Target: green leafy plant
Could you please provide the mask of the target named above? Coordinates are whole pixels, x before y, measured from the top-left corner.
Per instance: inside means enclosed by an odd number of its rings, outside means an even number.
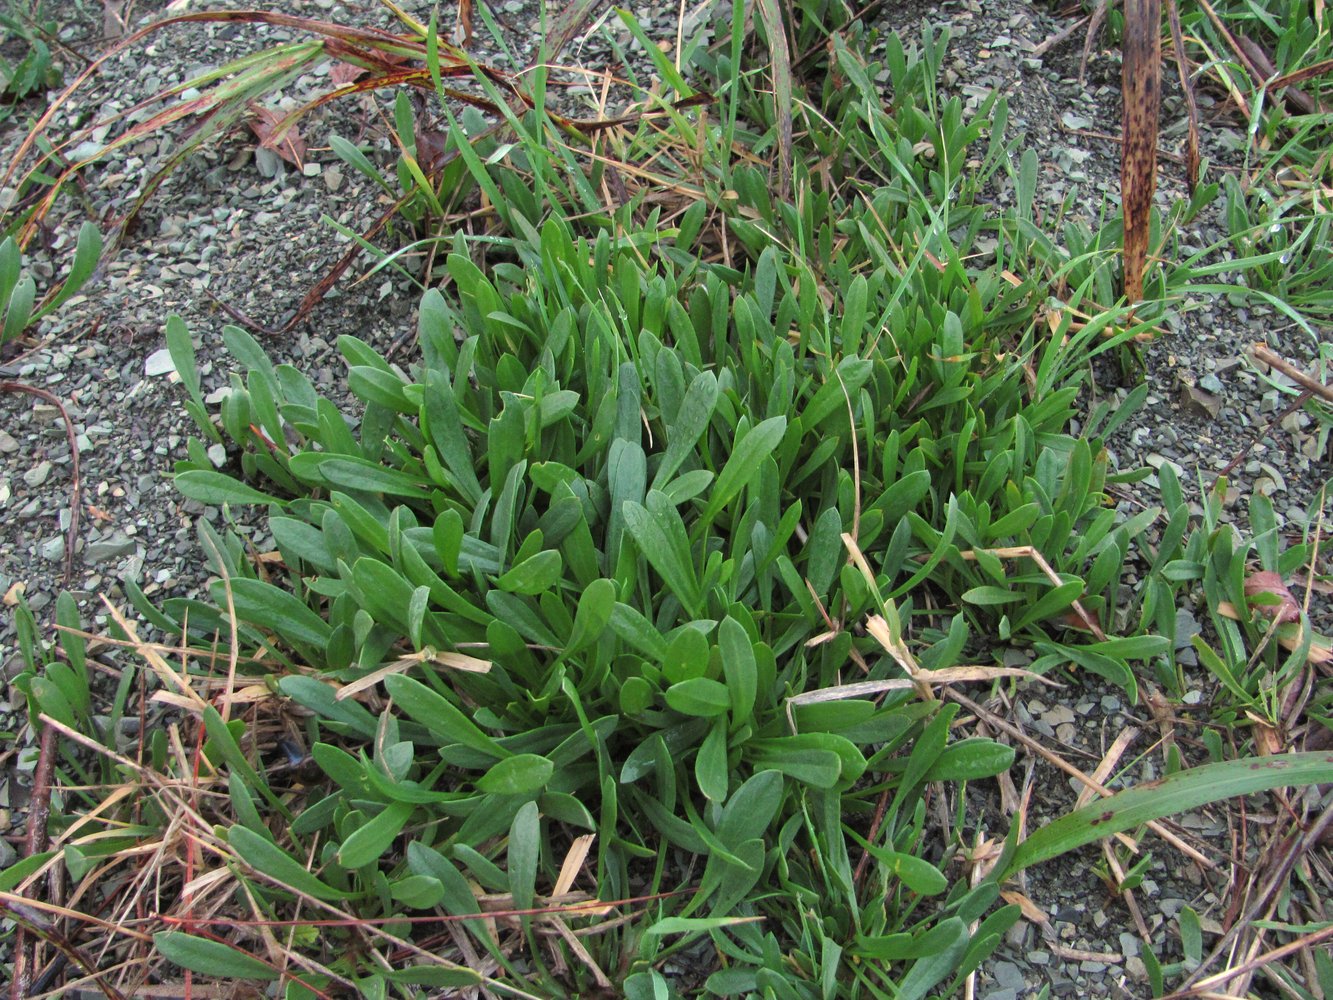
[[[1012,276],[975,262],[980,233],[1017,230],[979,196],[1011,161],[1002,100],[972,116],[934,90],[948,36],[926,25],[919,46],[892,37],[877,62],[860,21],[830,41],[826,74],[798,72],[814,37],[755,4],[762,30],[690,52],[722,110],[705,110],[669,58],[645,45],[668,89],[603,137],[615,160],[564,144],[542,98],[502,114],[512,138],[488,150],[474,131],[450,147],[498,225],[483,234],[430,237],[448,284],[421,296],[417,358],[400,366],[354,336],[338,340],[357,412],[344,412],[293,365],[275,365],[246,331],[228,326],[223,339],[241,367],[216,415],[205,407],[185,324],[168,321],[168,345],[203,437],[229,450],[224,472],[200,438],[176,468],[179,491],[202,505],[262,508],[271,553],[198,521],[212,579],[206,598],[152,602],[127,579],[132,604],[179,652],[124,637],[161,679],[193,740],[153,729],[129,768],[152,807],[123,795],[61,845],[105,893],[133,852],[86,866],[98,837],[188,832],[154,855],[153,878],[183,890],[153,929],[151,955],[203,976],[279,981],[285,996],[414,996],[421,989],[478,986],[509,995],[912,997],[955,992],[1020,916],[1000,899],[1001,878],[1112,834],[1218,798],[1333,778],[1333,765],[1317,754],[1187,768],[1007,841],[990,877],[968,878],[979,823],[968,789],[1010,767],[1013,749],[961,731],[958,706],[937,696],[948,683],[1010,684],[1022,672],[990,665],[1004,644],[1033,650],[1032,673],[1094,673],[1135,692],[1135,662],[1169,656],[1170,637],[1120,578],[1154,512],[1125,520],[1108,503],[1102,439],[1129,410],[1091,405],[1083,438],[1068,433],[1093,359],[1143,331],[1127,308],[1093,308],[1098,269],[1043,268]],[[408,106],[397,125],[404,188],[435,214],[410,162],[419,111]],[[660,162],[651,184],[608,199],[617,163]],[[37,723],[63,708],[32,675]],[[948,827],[929,804],[941,784],[954,794]],[[895,105],[885,108],[875,80],[894,80]],[[150,955],[146,935],[124,941],[127,954]],[[840,9],[808,5],[811,14],[842,25]],[[748,154],[776,150],[773,171]],[[745,69],[761,53],[768,77]]]
[[[23,270],[22,255],[14,239],[8,236],[0,244],[0,320],[0,345],[18,338],[44,318],[57,310],[80,290],[93,274],[100,259],[102,247],[101,237],[97,227],[86,222],[80,229],[69,271],[65,278],[50,289],[39,302],[35,278]]]
[[[45,39],[55,35],[56,22],[21,10],[12,4],[8,12],[0,12],[0,46],[11,55],[0,55],[0,122],[10,118],[16,103],[55,86],[60,82],[61,75]]]
[[[1220,698],[1213,708],[1214,722],[1224,730],[1254,724],[1274,730],[1287,725],[1293,686],[1299,688],[1311,662],[1326,662],[1333,642],[1313,630],[1305,609],[1286,586],[1300,569],[1309,567],[1314,554],[1314,533],[1319,522],[1317,504],[1302,542],[1287,544],[1277,524],[1272,502],[1260,492],[1250,497],[1249,512],[1253,535],[1245,537],[1221,518],[1227,482],[1220,478],[1206,497],[1200,522],[1188,535],[1183,526],[1188,520],[1184,499],[1173,471],[1165,466],[1162,481],[1163,497],[1174,512],[1158,550],[1143,607],[1144,618],[1154,618],[1170,638],[1175,638],[1175,626],[1165,619],[1175,616],[1174,592],[1183,586],[1198,587],[1209,611],[1215,642],[1194,636],[1191,644],[1201,663],[1221,684]]]

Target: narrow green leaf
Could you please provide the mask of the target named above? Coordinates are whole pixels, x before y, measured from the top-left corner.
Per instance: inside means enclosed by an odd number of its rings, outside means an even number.
[[[414,678],[398,674],[385,677],[384,685],[396,704],[413,719],[426,727],[446,744],[459,743],[492,758],[501,759],[512,756],[512,751],[507,750],[486,734],[459,709],[441,695]]]
[[[676,422],[667,428],[667,448],[658,467],[651,485],[651,489],[664,489],[686,458],[695,448],[701,436],[707,428],[715,409],[719,392],[716,374],[706,370],[695,377],[686,392],[677,415]]]
[[[1007,770],[1014,760],[1015,753],[1013,748],[982,738],[970,738],[948,746],[928,769],[925,780],[951,782],[988,778]]]
[[[177,314],[172,314],[167,318],[165,339],[172,362],[175,369],[192,400],[202,405],[199,377],[196,355],[189,331],[184,321]]]
[[[206,470],[190,470],[176,475],[174,481],[178,490],[189,498],[214,507],[223,504],[282,504],[282,502],[247,485],[224,473]]]
[[[336,901],[350,899],[352,894],[330,887],[270,840],[242,826],[232,826],[227,835],[228,842],[239,858],[251,869],[277,884],[297,893],[328,901]]]
[[[685,552],[681,551],[680,536],[684,530],[674,509],[675,523],[668,520],[669,515],[656,516],[640,503],[626,500],[622,508],[624,523],[639,550],[660,575],[677,599],[693,614],[700,604],[699,585],[693,566],[689,562],[687,540]],[[679,531],[675,530],[680,523]]]
[[[537,553],[518,564],[497,579],[497,586],[508,592],[531,596],[539,595],[550,590],[560,579],[563,569],[563,561],[558,551],[548,549]]]
[[[724,676],[730,696],[731,720],[734,726],[742,725],[749,721],[754,713],[757,685],[757,670],[754,650],[749,635],[741,624],[729,615],[720,624],[718,638]]]
[[[540,854],[540,824],[539,811],[535,802],[527,802],[518,811],[510,827],[507,857],[509,873],[509,885],[515,908],[527,909],[532,907],[535,896],[537,867]]]
[[[551,760],[536,754],[521,753],[497,762],[476,782],[477,789],[484,793],[504,795],[519,795],[532,793],[545,787],[554,772],[554,766]]]
[[[378,861],[400,833],[416,807],[408,803],[393,803],[350,834],[337,851],[338,863],[349,869],[357,869]]]
[[[1301,786],[1333,782],[1333,753],[1307,752],[1213,763],[1186,770],[1131,788],[1068,814],[1038,829],[1019,845],[1001,878],[1008,878],[1019,870],[1058,856],[1095,841],[1171,815],[1185,812],[1211,803],[1281,787]]]
[[[729,772],[727,756],[727,729],[724,721],[719,719],[713,725],[700,747],[696,757],[695,768],[696,779],[700,790],[709,801],[720,803],[725,800],[729,787]]]
[[[684,714],[708,718],[720,715],[727,711],[731,703],[730,695],[725,685],[711,679],[699,677],[685,680],[673,685],[666,690],[665,699],[669,707]]]
[[[291,593],[257,579],[236,578],[230,584],[232,598],[238,617],[242,620],[278,632],[289,641],[319,648],[326,646],[332,630],[327,622]],[[220,605],[225,607],[225,595],[220,584],[214,597],[221,597]]]
[[[712,519],[745,488],[761,468],[763,459],[771,455],[785,434],[787,426],[786,416],[776,416],[763,421],[751,429],[744,437],[734,443],[731,453],[714,486],[702,518],[705,523]]]
[[[566,656],[574,654],[600,639],[608,625],[615,605],[616,585],[612,580],[598,578],[588,585],[579,599],[572,631],[564,652]]]
[[[252,955],[222,942],[196,936],[179,931],[166,931],[153,934],[154,945],[159,954],[179,967],[199,974],[229,980],[242,979],[270,981],[279,977],[276,969]]]

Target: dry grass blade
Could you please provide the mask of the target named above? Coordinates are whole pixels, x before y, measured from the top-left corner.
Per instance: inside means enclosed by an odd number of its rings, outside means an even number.
[[[52,772],[54,764],[54,730],[46,726],[41,733],[38,762],[34,773],[32,794],[27,821],[26,857],[31,857],[45,850],[50,801]],[[12,997],[19,1000],[26,996],[32,982],[37,962],[37,938],[51,940],[59,949],[60,943],[49,936],[54,932],[40,930],[28,921],[20,920],[14,943]]]
[[[1205,12],[1218,32],[1225,40],[1245,69],[1252,81],[1257,82],[1263,79],[1257,68],[1252,62],[1244,49],[1207,0],[1198,0],[1200,6]],[[1250,121],[1254,111],[1245,97],[1227,77],[1227,87],[1229,95],[1235,102],[1245,120]]]
[[[458,0],[457,15],[456,42],[461,46],[466,46],[471,42],[473,35],[473,0]]]
[[[778,129],[778,185],[776,194],[780,201],[789,201],[792,178],[792,146],[793,142],[792,105],[792,79],[791,56],[783,18],[777,0],[758,0],[756,7],[767,37],[772,64],[771,68],[775,117]]]
[[[1269,85],[1275,90],[1329,73],[1333,73],[1333,59],[1327,59],[1288,73],[1271,80]]]
[[[548,60],[554,61],[582,26],[589,16],[599,5],[598,0],[575,0],[563,8],[551,25],[546,38]]]
[[[1192,198],[1199,179],[1201,164],[1199,126],[1199,113],[1194,88],[1193,76],[1186,50],[1176,0],[1167,0],[1168,15],[1178,72],[1187,109],[1186,170],[1187,189]]]
[[[32,956],[25,953],[24,938],[30,936],[45,941],[61,954],[62,959],[83,970],[109,1000],[125,1000],[124,995],[99,973],[96,964],[64,936],[54,929],[40,913],[23,904],[0,899],[0,912],[4,912],[17,926],[14,957],[14,977],[11,983],[11,998],[22,1000],[34,995],[30,990],[34,987]]]
[[[1143,299],[1143,275],[1147,258],[1151,210],[1156,178],[1156,151],[1160,102],[1161,52],[1161,0],[1126,0],[1124,8],[1125,24],[1123,38],[1122,90],[1123,97],[1121,182],[1124,225],[1124,294],[1131,304]]]
[[[1094,782],[1103,783],[1109,778],[1126,750],[1138,738],[1139,731],[1131,726],[1121,730],[1097,767],[1090,776]],[[1076,798],[1074,809],[1081,808],[1091,802],[1095,793],[1091,785],[1085,785]]]
[[[1205,970],[1222,956],[1231,952],[1238,937],[1252,930],[1254,921],[1270,908],[1270,904],[1288,883],[1291,871],[1298,861],[1320,843],[1326,831],[1333,827],[1333,806],[1328,806],[1305,830],[1300,837],[1291,837],[1288,848],[1277,857],[1271,852],[1264,852],[1272,860],[1264,883],[1258,887],[1247,910],[1218,940],[1211,951],[1175,993],[1168,994],[1168,998],[1205,995],[1215,987],[1242,975],[1247,975],[1263,964],[1257,960],[1275,961],[1288,954],[1333,936],[1333,928],[1326,928],[1243,964],[1203,979]]]
[[[1088,25],[1081,54],[1078,80],[1081,87],[1085,85],[1087,68],[1096,39],[1106,18],[1108,7],[1108,0],[1099,0],[1088,20]]]

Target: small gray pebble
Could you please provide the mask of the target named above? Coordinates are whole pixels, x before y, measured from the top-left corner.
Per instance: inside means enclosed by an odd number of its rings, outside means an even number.
[[[23,480],[30,487],[36,488],[45,483],[51,471],[51,462],[44,460],[23,474]]]

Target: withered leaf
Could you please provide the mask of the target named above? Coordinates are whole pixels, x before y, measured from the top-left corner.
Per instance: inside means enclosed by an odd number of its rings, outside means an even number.
[[[1156,177],[1156,151],[1159,127],[1161,60],[1161,0],[1126,0],[1124,7],[1122,82],[1122,149],[1121,180],[1124,221],[1124,293],[1131,304],[1143,299],[1143,275],[1147,258],[1150,216]]]
[[[341,61],[334,64],[330,72],[330,80],[336,86],[340,87],[356,81],[368,71],[364,67]]]
[[[1249,602],[1257,612],[1284,623],[1298,621],[1300,617],[1300,605],[1285,584],[1279,574],[1269,571],[1258,571],[1247,577],[1244,586],[1244,592]],[[1266,598],[1260,602],[1252,599],[1261,596]],[[1272,603],[1272,598],[1277,598],[1277,603]]]
[[[298,130],[294,125],[287,128],[279,135],[276,130],[285,115],[252,101],[250,106],[253,116],[248,120],[248,124],[259,140],[261,145],[274,151],[284,160],[299,168],[303,168],[306,145]]]
[[[457,26],[455,32],[455,43],[465,47],[471,42],[473,35],[473,0],[458,0],[457,15]]]

